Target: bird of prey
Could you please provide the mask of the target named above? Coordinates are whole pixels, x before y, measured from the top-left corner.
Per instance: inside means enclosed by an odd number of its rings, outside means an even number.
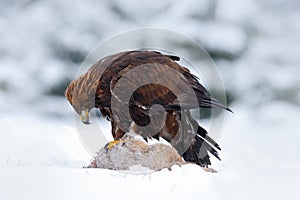
[[[179,57],[171,55],[165,55],[156,51],[127,51],[105,57],[96,62],[86,73],[70,83],[66,90],[65,95],[74,109],[80,116],[83,123],[89,124],[89,112],[94,108],[100,109],[101,115],[111,122],[112,134],[115,140],[122,138],[126,132],[133,132],[142,136],[146,140],[151,137],[159,139],[161,137],[168,141],[183,157],[185,161],[195,163],[203,167],[207,167],[211,164],[209,153],[220,159],[218,153],[221,148],[212,138],[207,135],[207,131],[199,125],[197,121],[191,116],[190,110],[203,107],[208,108],[212,108],[217,107],[231,111],[217,100],[211,97],[209,93],[204,86],[199,83],[199,79],[186,68],[178,64]]]

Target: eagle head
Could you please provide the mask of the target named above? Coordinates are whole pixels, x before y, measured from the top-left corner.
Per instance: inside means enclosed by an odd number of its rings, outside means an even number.
[[[81,121],[85,124],[90,124],[90,120],[89,113],[95,106],[95,94],[96,88],[91,86],[86,82],[79,78],[70,83],[65,92],[65,95],[67,99],[72,106],[76,113],[80,115],[80,117]]]

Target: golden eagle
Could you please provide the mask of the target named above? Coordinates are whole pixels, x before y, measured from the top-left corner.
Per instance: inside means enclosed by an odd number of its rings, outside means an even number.
[[[209,152],[220,160],[217,150],[221,150],[218,144],[211,138],[207,135],[207,131],[198,124],[196,120],[191,117],[190,109],[201,107],[211,108],[217,107],[231,111],[226,107],[211,97],[207,90],[200,84],[197,77],[190,73],[189,69],[182,66],[177,63],[180,58],[172,55],[165,55],[159,52],[153,51],[127,51],[108,56],[96,62],[87,72],[77,79],[71,82],[67,88],[65,94],[68,100],[80,117],[83,123],[89,124],[89,111],[95,108],[99,108],[102,116],[111,122],[112,130],[112,134],[115,140],[123,137],[125,133],[133,131],[146,139],[152,137],[157,138],[161,137],[170,142],[173,147],[182,155],[185,161],[195,163],[203,167],[211,165],[208,153]]]

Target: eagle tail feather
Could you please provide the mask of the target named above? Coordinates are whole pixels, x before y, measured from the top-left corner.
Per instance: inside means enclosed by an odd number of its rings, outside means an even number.
[[[221,150],[220,146],[210,137],[207,135],[207,131],[199,125],[197,121],[193,119],[189,112],[188,112],[186,117],[195,132],[195,136],[193,139],[191,144],[187,150],[183,153],[183,157],[185,161],[195,163],[203,167],[208,167],[208,165],[211,165],[210,158],[208,152],[212,154],[215,157],[220,160],[219,154],[217,150]]]

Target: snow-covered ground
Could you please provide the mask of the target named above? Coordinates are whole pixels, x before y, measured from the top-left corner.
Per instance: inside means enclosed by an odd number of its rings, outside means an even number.
[[[300,116],[298,108],[292,108],[287,104],[276,103],[250,113],[244,105],[234,105],[234,109],[239,108],[239,112],[228,117],[220,142],[223,149],[221,155],[222,161],[213,160],[213,166],[220,171],[216,174],[206,173],[197,165],[174,166],[170,172],[167,169],[157,172],[143,174],[136,171],[124,172],[99,169],[83,169],[82,167],[88,165],[92,157],[84,148],[76,132],[71,123],[67,125],[62,121],[42,120],[33,116],[19,116],[1,117],[0,124],[2,130],[0,144],[0,184],[1,190],[0,199],[69,199],[98,198],[127,199],[149,199],[154,198],[163,199],[167,198],[178,199],[186,198],[193,199],[270,199],[293,198],[299,194],[298,190],[300,171],[300,163],[298,157],[300,136],[293,131],[300,128],[298,121]],[[281,109],[277,111],[292,118],[288,121],[283,121],[280,116],[273,115],[273,109]],[[277,132],[283,133],[278,136]]]
[[[72,169],[49,167],[5,167],[0,167],[1,173],[1,199],[43,199],[47,200],[58,199],[95,199],[163,199],[181,199],[185,198],[194,199],[217,199],[218,194],[214,193],[213,189],[212,180],[218,177],[210,177],[210,175],[198,169],[193,165],[188,165],[182,168],[173,167],[173,171],[164,170],[156,173],[135,175],[101,169]]]
[[[82,199],[86,198],[137,199],[221,199],[225,200],[244,199],[295,199],[300,196],[298,188],[300,184],[300,87],[299,69],[300,63],[299,50],[300,20],[299,4],[298,0],[246,0],[198,1],[192,0],[182,1],[152,1],[148,4],[138,0],[130,0],[126,4],[118,0],[106,0],[102,1],[90,0],[74,2],[70,0],[16,1],[5,1],[0,1],[0,134],[0,199],[8,200],[25,199]],[[68,80],[73,79],[83,58],[100,42],[114,34],[134,28],[147,27],[152,26],[174,30],[200,41],[213,57],[223,77],[226,88],[233,98],[231,106],[235,113],[227,115],[219,142],[222,148],[221,155],[222,161],[213,160],[213,166],[220,172],[216,174],[206,173],[196,165],[188,165],[149,174],[144,174],[95,169],[83,169],[82,166],[88,165],[92,157],[84,147],[77,133],[71,107],[62,96],[62,92]],[[107,132],[107,123],[99,125]]]

